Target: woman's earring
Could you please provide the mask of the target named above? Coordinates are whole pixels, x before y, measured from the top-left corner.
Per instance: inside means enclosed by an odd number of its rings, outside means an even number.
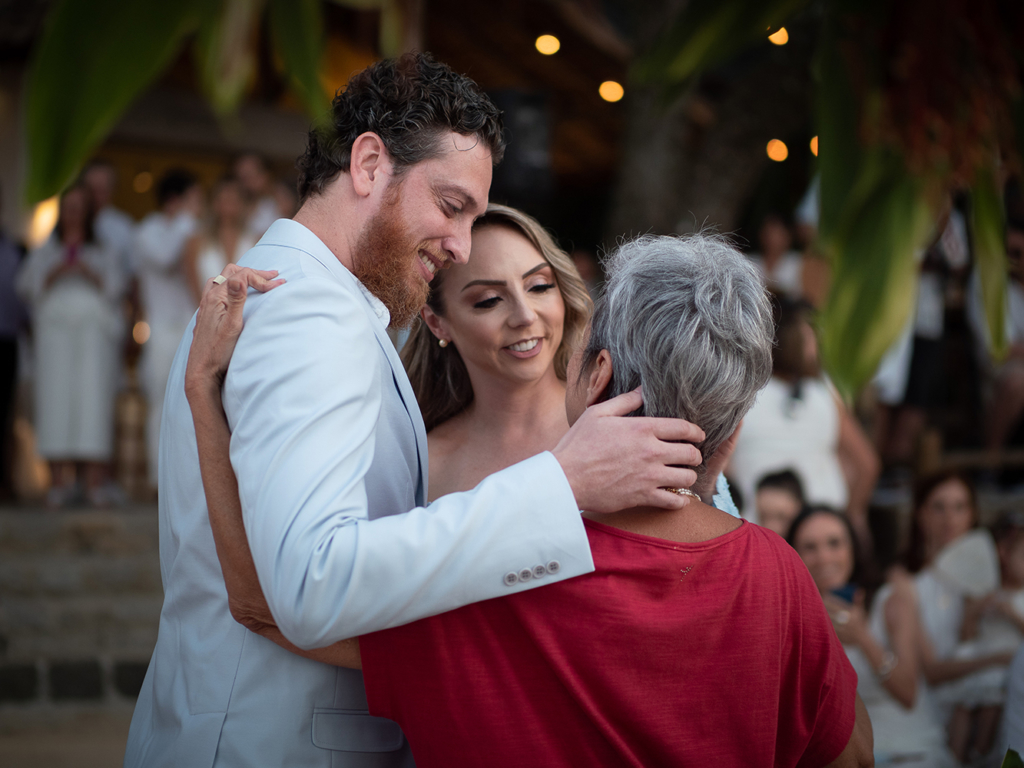
[[[446,348],[449,344],[448,340],[444,339],[439,339],[438,343],[441,348]]]

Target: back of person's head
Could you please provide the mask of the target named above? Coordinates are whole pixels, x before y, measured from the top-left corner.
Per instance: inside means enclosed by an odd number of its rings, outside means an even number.
[[[706,438],[700,447],[705,463],[735,429],[771,375],[772,315],[769,301],[756,268],[723,237],[712,234],[695,234],[682,237],[643,237],[622,244],[605,262],[606,278],[604,295],[596,302],[590,337],[583,355],[581,371],[588,371],[604,348],[611,354],[612,378],[606,394],[611,398],[642,385],[645,415],[683,418],[703,428]]]
[[[383,141],[397,172],[442,153],[444,135],[450,132],[477,137],[489,147],[494,164],[501,160],[505,144],[499,110],[471,79],[455,72],[426,53],[408,53],[399,58],[380,61],[357,73],[334,99],[329,121],[311,130],[305,152],[296,165],[299,171],[298,190],[301,202],[323,191],[339,174],[349,170],[353,143],[362,133],[373,132]]]
[[[157,185],[157,199],[159,207],[163,208],[168,203],[182,196],[198,183],[194,175],[183,169],[173,169],[168,171],[162,176]]]
[[[803,300],[795,300],[779,295],[773,295],[772,300],[774,318],[776,343],[772,351],[772,361],[773,375],[787,381],[796,382],[803,378],[817,375],[818,371],[815,340],[810,322],[813,310],[810,304]]]

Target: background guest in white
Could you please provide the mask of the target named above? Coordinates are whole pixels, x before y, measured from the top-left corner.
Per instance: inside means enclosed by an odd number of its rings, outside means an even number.
[[[140,284],[142,305],[151,333],[143,348],[140,380],[148,402],[147,427],[147,451],[150,484],[156,486],[160,421],[165,387],[176,349],[197,305],[187,283],[182,264],[186,245],[197,229],[203,201],[202,192],[194,176],[183,170],[171,170],[159,181],[157,193],[160,210],[148,215],[139,225],[134,245],[136,270]]]
[[[251,237],[258,240],[275,220],[291,214],[287,212],[282,213],[274,188],[274,181],[264,158],[256,153],[246,153],[237,158],[234,165],[234,174],[240,181],[246,204],[246,230]]]
[[[211,197],[209,224],[203,230],[192,237],[186,246],[183,261],[184,274],[196,304],[199,303],[206,280],[219,274],[228,263],[237,263],[243,254],[255,245],[256,239],[245,228],[245,209],[242,191],[238,180],[233,177],[223,177],[214,188]]]
[[[30,253],[18,276],[18,291],[32,307],[36,356],[35,377],[35,419],[39,453],[50,461],[53,481],[47,502],[52,506],[65,506],[77,497],[77,473],[83,473],[87,501],[96,507],[110,503],[105,488],[106,466],[112,456],[115,384],[118,375],[123,324],[114,300],[122,290],[121,270],[114,255],[97,244],[93,235],[91,197],[82,185],[68,189],[61,198],[59,219],[54,234],[45,244]]]
[[[126,277],[124,287],[127,287],[128,278],[133,272],[132,247],[135,231],[135,221],[130,215],[114,206],[112,202],[117,180],[116,170],[110,163],[100,160],[91,163],[82,174],[82,180],[92,197],[92,203],[95,213],[93,227],[96,239],[99,244],[115,254]]]

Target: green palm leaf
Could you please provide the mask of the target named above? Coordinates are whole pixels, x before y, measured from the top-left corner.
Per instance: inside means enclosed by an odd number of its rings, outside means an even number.
[[[765,39],[769,29],[775,30],[797,12],[807,5],[809,0],[733,0],[729,3],[718,0],[690,0],[683,11],[649,49],[634,62],[633,76],[638,82],[671,84],[684,82],[703,70],[726,61],[751,44]]]
[[[25,129],[29,146],[29,166],[25,194],[29,205],[59,192],[74,176],[83,162],[101,141],[137,95],[163,71],[180,46],[183,37],[196,29],[212,4],[198,0],[176,0],[172,2],[133,2],[129,0],[60,0],[51,11],[33,57],[28,79]]]
[[[282,58],[291,88],[299,95],[308,113],[316,120],[322,119],[329,110],[330,103],[320,78],[320,69],[324,47],[324,31],[320,0],[270,0],[269,7],[271,29],[276,48]]]
[[[987,326],[990,351],[994,359],[1002,360],[1008,352],[1008,342],[1005,324],[1006,311],[1007,263],[1004,232],[1005,228],[1003,200],[994,173],[987,170],[979,174],[971,193],[971,217],[975,260],[978,271]]]

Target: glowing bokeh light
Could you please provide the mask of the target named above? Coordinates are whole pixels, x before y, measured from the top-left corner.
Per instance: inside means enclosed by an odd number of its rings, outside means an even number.
[[[150,337],[150,327],[146,321],[139,321],[133,326],[132,335],[135,342],[140,345],[145,344]]]
[[[816,156],[818,155],[818,136],[814,136],[810,141],[810,149],[813,155]]]
[[[556,36],[546,34],[538,37],[535,42],[536,49],[542,54],[547,55],[552,55],[556,53],[560,50],[560,41]]]
[[[614,81],[604,81],[599,88],[599,93],[602,99],[608,102],[616,102],[622,99],[624,95],[624,90],[622,85]]]
[[[789,38],[788,32],[784,26],[776,32],[768,36],[768,40],[774,44],[779,46],[784,45],[788,42]]]
[[[787,159],[788,155],[788,149],[785,143],[780,140],[774,139],[767,143],[766,151],[769,158],[774,161],[781,162]]]
[[[33,248],[40,246],[50,237],[58,218],[59,210],[59,196],[54,196],[37,204],[32,212],[27,235],[28,245]]]
[[[133,180],[133,188],[135,192],[142,194],[148,191],[152,187],[153,177],[151,173],[147,171],[143,171],[136,175]]]

